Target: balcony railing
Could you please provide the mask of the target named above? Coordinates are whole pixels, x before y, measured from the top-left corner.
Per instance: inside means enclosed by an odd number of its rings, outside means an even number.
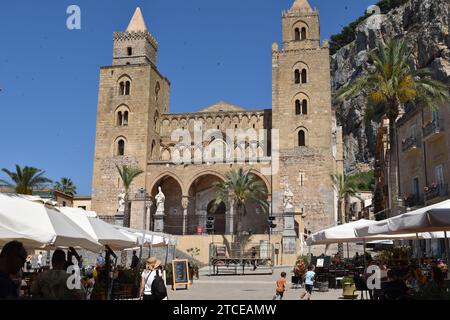
[[[441,119],[438,120],[434,121],[433,121],[424,126],[423,131],[423,135],[424,139],[426,139],[432,137],[432,136],[440,133],[443,131],[443,127]]]
[[[420,147],[420,144],[417,138],[415,137],[411,137],[404,140],[403,139],[402,146],[402,150],[403,152],[407,152],[413,150],[414,150]]]
[[[425,194],[426,201],[428,201],[441,197],[445,197],[449,196],[449,191],[448,184],[443,184],[433,187],[429,187]]]

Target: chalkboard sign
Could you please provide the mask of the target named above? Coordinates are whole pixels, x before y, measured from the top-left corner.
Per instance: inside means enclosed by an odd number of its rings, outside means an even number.
[[[189,273],[188,260],[173,260],[172,263],[173,277],[173,281],[172,290],[176,290],[177,285],[185,285],[189,290],[190,281],[189,277]]]

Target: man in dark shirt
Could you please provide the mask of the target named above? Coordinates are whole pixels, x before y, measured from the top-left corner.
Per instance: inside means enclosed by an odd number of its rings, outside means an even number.
[[[134,269],[138,267],[139,263],[139,257],[138,259],[136,251],[133,251],[132,260],[130,267],[132,269]]]
[[[406,299],[408,296],[408,289],[405,283],[401,279],[399,270],[394,270],[390,269],[388,272],[388,277],[389,281],[382,284],[382,288],[380,300],[393,300]]]
[[[13,281],[11,277],[17,275],[17,274],[25,263],[27,257],[27,253],[21,242],[13,241],[6,244],[3,248],[0,254],[0,299],[18,299],[18,287]]]

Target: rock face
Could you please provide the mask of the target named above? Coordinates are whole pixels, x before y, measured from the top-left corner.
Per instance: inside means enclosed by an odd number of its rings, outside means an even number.
[[[445,81],[450,81],[450,43],[449,26],[450,4],[449,0],[410,0],[408,3],[383,15],[378,15],[375,21],[371,17],[358,26],[356,33],[356,40],[341,49],[331,58],[332,78],[332,89],[334,93],[341,87],[353,81],[361,75],[367,72],[367,53],[376,46],[378,41],[394,38],[404,38],[412,50],[411,65],[415,68],[430,68],[438,80]],[[372,167],[375,150],[375,136],[378,123],[374,121],[367,125],[364,116],[367,103],[363,95],[336,106],[338,123],[343,127],[344,141],[345,170],[347,174]],[[378,29],[375,24],[379,24]]]

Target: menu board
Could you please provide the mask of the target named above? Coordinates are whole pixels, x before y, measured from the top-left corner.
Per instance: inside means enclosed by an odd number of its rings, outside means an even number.
[[[173,262],[172,260],[173,280],[173,284],[172,286],[173,290],[176,290],[176,286],[179,285],[186,285],[189,290],[190,279],[189,281],[189,273],[188,260],[174,260]]]

